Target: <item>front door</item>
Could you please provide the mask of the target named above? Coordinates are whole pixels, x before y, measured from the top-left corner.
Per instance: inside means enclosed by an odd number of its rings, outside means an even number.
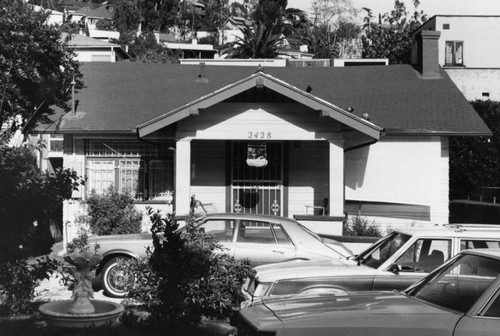
[[[247,142],[232,142],[231,198],[232,211],[238,213],[250,213],[282,216],[283,212],[283,144],[279,142],[266,142],[251,141]]]

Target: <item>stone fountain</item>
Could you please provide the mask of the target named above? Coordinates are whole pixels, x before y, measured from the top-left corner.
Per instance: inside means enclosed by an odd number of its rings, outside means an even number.
[[[95,277],[94,267],[102,260],[102,256],[85,251],[80,253],[71,253],[63,259],[75,267],[74,278],[75,276],[75,285],[73,291],[72,300],[56,301],[46,303],[40,306],[39,311],[49,325],[65,327],[82,328],[96,326],[109,325],[115,323],[124,310],[123,306],[117,303],[100,300],[94,300],[94,293],[91,280]]]

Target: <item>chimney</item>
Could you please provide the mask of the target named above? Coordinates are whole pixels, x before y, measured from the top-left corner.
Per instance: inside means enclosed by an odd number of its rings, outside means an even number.
[[[412,53],[412,63],[422,75],[422,78],[426,78],[430,79],[435,78],[440,78],[439,55],[439,39],[441,32],[437,31],[423,30],[416,34],[416,44],[414,45],[414,49]]]

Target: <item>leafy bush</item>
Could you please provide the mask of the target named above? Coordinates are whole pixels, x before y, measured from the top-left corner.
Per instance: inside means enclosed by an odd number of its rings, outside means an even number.
[[[148,258],[138,261],[134,261],[131,267],[136,277],[136,281],[128,297],[142,303],[148,316],[134,319],[126,315],[122,321],[144,323],[156,327],[163,327],[173,330],[186,326],[199,323],[202,317],[222,319],[230,317],[232,309],[244,280],[252,271],[248,261],[237,261],[233,258],[221,253],[216,253],[221,247],[214,237],[206,234],[194,227],[192,218],[188,219],[186,231],[182,234],[178,229],[178,224],[173,220],[172,216],[162,217],[158,211],[154,213],[149,210],[150,219],[152,223],[153,249],[148,250]]]
[[[92,233],[99,235],[107,235],[118,234],[137,233],[141,233],[142,214],[135,209],[133,199],[130,195],[117,193],[111,188],[103,195],[92,193],[87,200],[88,208],[89,223]]]
[[[0,265],[0,316],[16,315],[30,313],[34,310],[31,302],[35,295],[35,289],[42,279],[48,279],[51,274],[60,266],[59,262],[53,259],[46,257],[42,257],[31,260],[18,260],[4,263]]]
[[[80,181],[75,171],[64,169],[58,169],[54,173],[40,172],[36,169],[35,158],[32,154],[32,149],[27,147],[15,148],[8,148],[0,146],[0,264],[50,253],[54,240],[51,234],[50,228],[53,218],[57,218],[60,214],[62,201],[70,198],[73,190],[77,189]]]
[[[370,224],[367,219],[359,216],[354,216],[356,217],[349,218],[346,223],[344,227],[344,235],[351,236],[363,236],[380,237],[381,235],[380,228],[373,220]]]

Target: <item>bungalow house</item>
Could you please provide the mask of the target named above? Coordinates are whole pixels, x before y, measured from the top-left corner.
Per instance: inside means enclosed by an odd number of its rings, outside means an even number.
[[[111,187],[120,192],[129,192],[136,198],[138,206],[167,204],[173,194],[173,209],[177,215],[189,214],[192,194],[210,211],[262,213],[296,218],[319,232],[335,233],[347,212],[372,218],[383,227],[448,222],[449,161],[448,140],[450,136],[488,136],[491,132],[437,62],[438,33],[422,32],[420,65],[411,65],[311,68],[285,67],[238,67],[125,63],[82,63],[84,86],[76,92],[74,111],[55,110],[48,123],[38,125],[37,132],[63,134],[63,164],[76,170],[87,179],[87,184],[74,198],[84,198],[92,189],[99,193]]]

